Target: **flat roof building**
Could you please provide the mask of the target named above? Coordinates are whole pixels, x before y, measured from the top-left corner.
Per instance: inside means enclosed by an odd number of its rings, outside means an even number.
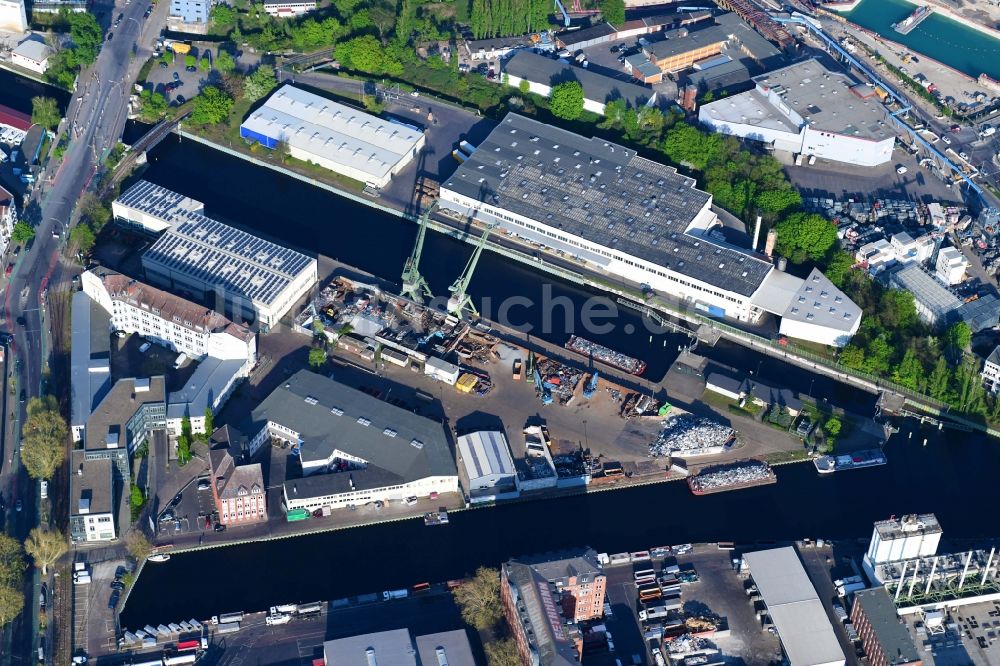
[[[264,10],[268,15],[283,18],[301,15],[313,11],[317,8],[317,4],[316,0],[264,0]]]
[[[323,642],[324,666],[357,666],[361,664],[384,666],[477,666],[465,630],[455,630],[413,637],[409,629],[403,628],[353,636]]]
[[[770,615],[790,666],[839,666],[846,663],[846,658],[823,606],[794,548],[786,547],[748,553],[742,557]]]
[[[317,260],[197,213],[181,214],[174,208],[169,215],[177,218],[142,256],[141,263],[148,280],[171,289],[192,292],[199,301],[214,296],[220,309],[235,320],[255,321],[264,329],[269,329],[302,297],[312,288],[317,279]]]
[[[830,346],[843,347],[859,329],[863,311],[845,294],[839,289],[818,269],[814,268],[806,279],[799,284],[781,317],[779,332],[789,337],[809,340]]]
[[[30,38],[21,43],[11,51],[11,62],[14,64],[42,75],[47,69],[49,59],[53,52],[51,48],[43,42]]]
[[[412,496],[425,497],[433,493],[458,492],[458,479],[455,461],[444,428],[440,423],[396,406],[312,372],[303,370],[290,377],[251,412],[251,454],[273,438],[289,442],[297,449],[305,477],[287,480],[284,485],[286,509],[307,508],[311,510],[325,506],[338,508],[375,501],[401,500]]]
[[[87,459],[82,450],[76,450],[71,452],[70,532],[73,543],[88,542],[111,541],[117,538],[114,516],[113,463],[109,458]]]
[[[655,104],[657,94],[651,89],[629,82],[609,77],[584,68],[572,66],[563,62],[546,57],[528,50],[520,50],[502,65],[503,72],[507,75],[509,85],[516,88],[524,81],[528,81],[529,91],[549,98],[554,87],[565,82],[575,81],[581,84],[584,94],[584,110],[603,115],[607,103],[614,100],[623,100],[629,108],[638,109]]]
[[[855,591],[851,614],[851,620],[860,638],[867,657],[872,666],[919,666],[922,662],[913,641],[905,625],[901,623],[896,607],[884,587]]]
[[[638,156],[634,150],[597,138],[588,138],[511,113],[440,188],[441,206],[465,217],[472,217],[512,235],[565,254],[614,277],[649,285],[659,292],[713,316],[756,322],[764,312],[784,315],[803,280],[776,270],[767,259],[732,245],[712,230],[719,222],[711,207],[711,195],[697,189],[694,180],[678,174],[675,169]],[[841,340],[844,333],[839,321],[832,332],[804,326],[796,328],[796,334]],[[762,287],[783,280],[777,297]]]
[[[424,133],[417,128],[381,118],[295,87],[286,83],[275,92],[243,122],[240,128],[241,137],[255,141],[272,150],[283,141],[292,157],[311,162],[374,187],[383,187],[419,153],[425,142]]]
[[[187,219],[190,214],[204,215],[204,204],[191,198],[148,181],[140,180],[130,187],[112,202],[112,215],[119,224],[157,235],[175,224]]]
[[[502,431],[477,431],[463,435],[458,438],[458,454],[461,464],[462,480],[472,503],[517,497],[519,493],[517,473],[507,440]]]
[[[891,160],[895,137],[886,110],[877,96],[864,94],[847,74],[830,70],[813,58],[755,77],[755,89],[704,105],[699,109],[699,121],[714,131],[763,142],[776,149],[861,166],[876,166]]]
[[[729,37],[729,33],[723,26],[713,25],[697,30],[680,29],[665,32],[663,40],[653,42],[643,48],[643,53],[664,73],[678,72],[692,66],[695,62],[720,54]]]

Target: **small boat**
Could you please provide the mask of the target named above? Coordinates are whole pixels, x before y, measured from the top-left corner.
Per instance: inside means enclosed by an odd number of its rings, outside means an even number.
[[[447,511],[443,509],[436,512],[431,512],[425,513],[424,518],[425,525],[430,526],[442,525],[450,523]]]
[[[158,553],[151,555],[147,558],[149,562],[154,562],[158,563],[165,562],[169,560],[171,556],[166,553]]]

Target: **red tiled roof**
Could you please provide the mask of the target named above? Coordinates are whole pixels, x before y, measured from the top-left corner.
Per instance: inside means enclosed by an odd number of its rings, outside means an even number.
[[[28,131],[33,124],[29,115],[23,113],[2,105],[0,105],[0,124],[8,125],[17,129],[24,131]]]

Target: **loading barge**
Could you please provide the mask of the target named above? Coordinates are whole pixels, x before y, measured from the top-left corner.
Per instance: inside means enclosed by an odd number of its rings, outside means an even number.
[[[608,365],[625,371],[636,376],[640,376],[645,372],[647,365],[644,361],[628,356],[599,344],[574,335],[570,337],[569,341],[565,344],[566,348]]]
[[[842,455],[832,456],[825,455],[814,459],[814,464],[819,474],[829,474],[840,471],[876,466],[885,465],[887,461],[882,449],[875,449],[865,450]]]
[[[772,468],[766,463],[759,460],[751,459],[706,468],[698,474],[687,479],[688,486],[694,495],[703,495],[764,485],[771,485],[778,481]]]
[[[930,6],[918,6],[905,20],[892,24],[892,28],[897,32],[903,35],[907,35],[934,12]]]

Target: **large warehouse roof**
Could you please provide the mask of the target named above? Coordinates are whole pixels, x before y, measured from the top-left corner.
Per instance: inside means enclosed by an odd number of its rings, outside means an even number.
[[[309,270],[315,261],[307,256],[199,214],[190,213],[175,222],[152,246],[142,257],[143,267],[149,265],[210,283],[230,293],[238,294],[257,303],[272,304],[303,271]]]
[[[597,138],[586,137],[512,113],[501,122],[442,188],[607,247],[725,290],[747,296],[754,294],[772,268],[770,263],[732,247],[685,232],[695,218],[711,202],[711,196],[695,187],[695,180],[679,175],[674,168],[639,157],[634,150]]]
[[[356,486],[364,487],[366,474],[379,475],[379,480],[373,487],[406,483],[433,476],[457,476],[456,467],[442,425],[436,421],[420,416],[315,373],[305,370],[297,373],[276,389],[252,411],[252,432],[257,433],[270,421],[298,432],[301,440],[301,459],[305,464],[330,458],[337,450],[369,462],[367,469],[333,476],[344,477],[344,484],[351,475]]]
[[[854,330],[856,320],[862,316],[861,308],[835,286],[822,272],[815,268],[803,282],[793,296],[787,308],[781,315],[784,320],[795,320],[832,329],[849,332]]]
[[[761,551],[746,553],[744,557],[754,582],[767,608],[790,663],[794,666],[807,666],[845,663],[845,655],[837,639],[825,610],[793,547],[785,547]]]
[[[128,213],[121,208],[129,209],[140,212],[171,224],[184,218],[188,213],[204,213],[204,206],[201,202],[145,180],[139,180],[112,202],[117,214]]]
[[[419,130],[403,124],[391,122],[286,84],[276,92],[242,124],[242,128],[275,140],[285,141],[292,147],[350,167],[367,174],[374,180],[383,180],[401,160],[410,156],[423,135]]]

